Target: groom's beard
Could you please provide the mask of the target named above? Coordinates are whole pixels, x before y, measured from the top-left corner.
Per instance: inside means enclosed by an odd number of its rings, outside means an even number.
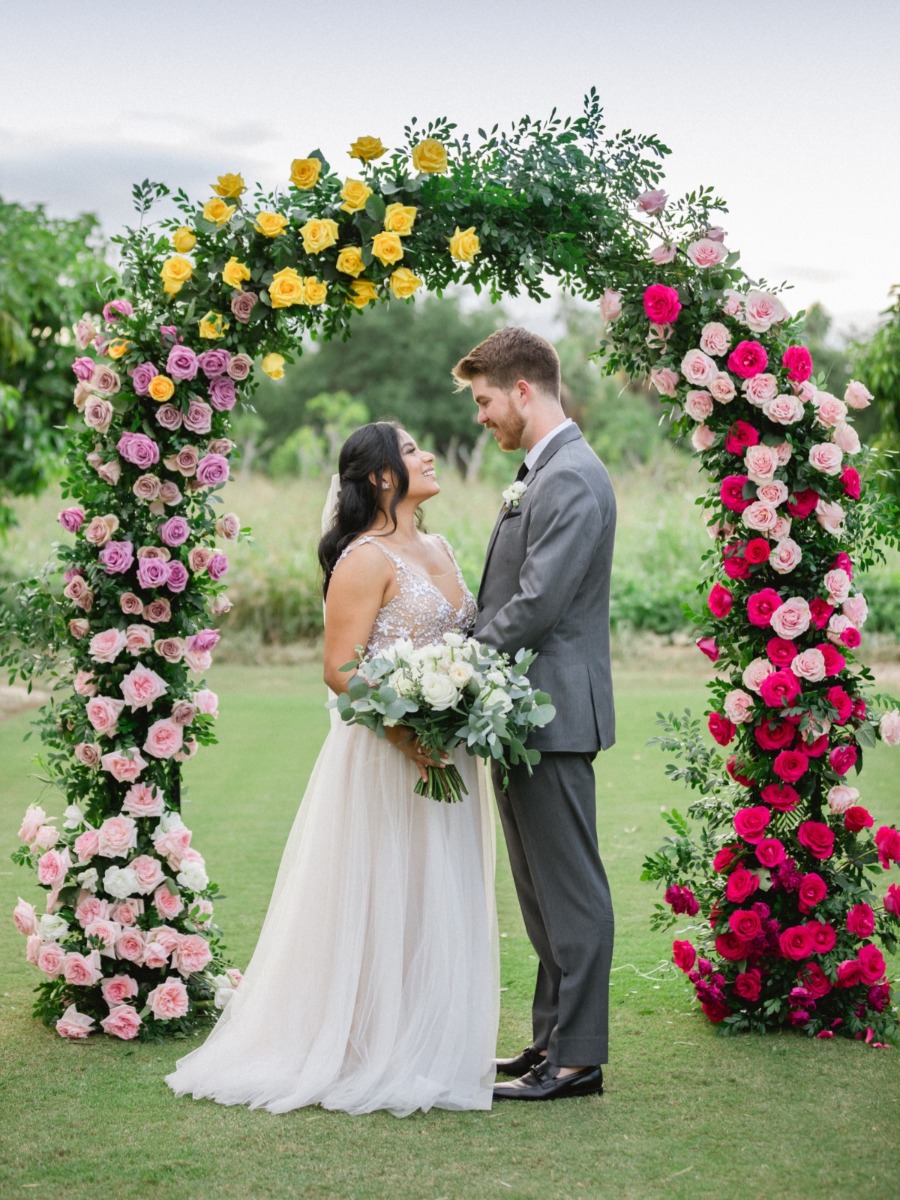
[[[526,422],[524,416],[516,410],[511,407],[502,420],[493,424],[493,430],[497,443],[502,451],[510,451],[518,449],[523,445],[521,439],[524,431]]]

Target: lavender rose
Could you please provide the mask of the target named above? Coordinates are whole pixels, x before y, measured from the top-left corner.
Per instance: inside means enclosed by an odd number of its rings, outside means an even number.
[[[227,572],[229,568],[228,560],[226,555],[220,551],[216,551],[211,557],[207,565],[207,572],[212,580],[217,581],[223,577]]]
[[[119,574],[128,571],[132,566],[134,562],[133,543],[129,540],[109,541],[100,552],[99,559],[107,574]]]
[[[132,385],[134,392],[138,395],[143,396],[148,394],[150,381],[159,374],[157,367],[152,362],[144,362],[135,367],[131,374]]]
[[[227,376],[220,376],[211,381],[209,389],[210,402],[217,411],[229,411],[234,407],[236,400],[235,382]]]
[[[131,433],[127,432],[122,434],[117,444],[117,449],[122,458],[144,470],[159,462],[159,449],[157,443],[147,435],[140,433]]]
[[[181,593],[185,588],[189,580],[189,574],[184,564],[177,560],[173,560],[167,564],[167,585],[169,590],[174,593]]]
[[[104,433],[108,431],[113,414],[113,406],[109,401],[93,395],[86,403],[84,409],[84,421],[87,426],[99,433]]]
[[[57,518],[62,527],[68,532],[73,533],[78,532],[85,519],[85,514],[80,507],[75,506],[63,510],[59,513]]]
[[[220,485],[228,480],[230,471],[228,460],[219,454],[208,454],[199,461],[197,466],[196,477],[201,484],[212,487]]]
[[[183,345],[174,345],[167,356],[166,371],[169,376],[178,381],[190,381],[196,377],[199,366],[198,357],[192,349]]]
[[[247,323],[254,308],[258,301],[258,296],[252,292],[246,291],[233,294],[231,302],[231,310],[236,320],[240,323]]]
[[[155,419],[160,426],[170,431],[174,431],[180,428],[182,424],[183,418],[181,410],[169,403],[165,403],[155,410]]]
[[[163,586],[166,582],[168,575],[168,565],[164,560],[157,558],[142,558],[139,563],[138,570],[138,580],[141,587],[146,588],[155,588]]]
[[[194,433],[199,434],[209,433],[211,428],[212,410],[210,406],[194,396],[190,401],[188,410],[183,419],[184,427]]]
[[[231,355],[229,351],[219,348],[212,348],[202,353],[197,357],[200,368],[209,380],[226,373],[231,361]]]
[[[187,521],[181,516],[173,516],[158,527],[161,539],[167,546],[180,546],[190,537],[190,527]]]

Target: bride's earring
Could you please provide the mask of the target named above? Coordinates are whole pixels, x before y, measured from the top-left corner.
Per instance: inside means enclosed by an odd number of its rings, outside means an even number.
[[[390,488],[390,483],[386,481],[382,481],[381,486],[383,491],[384,490],[389,490]]]

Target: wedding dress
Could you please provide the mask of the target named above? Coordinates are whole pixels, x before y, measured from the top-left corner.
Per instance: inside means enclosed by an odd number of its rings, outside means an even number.
[[[282,1113],[309,1104],[359,1114],[385,1108],[399,1117],[430,1108],[489,1109],[491,1104],[499,997],[496,915],[493,887],[494,827],[486,769],[460,749],[453,756],[469,791],[460,804],[440,803],[413,793],[419,772],[407,756],[363,726],[346,726],[332,710],[330,727],[288,839],[260,937],[243,979],[205,1043],[181,1059],[166,1080],[175,1093]],[[374,541],[394,563],[399,591],[379,612],[366,649],[371,653],[404,636],[419,646],[440,640],[444,632],[471,627],[475,607],[446,541],[463,597],[458,611],[440,590],[377,539],[366,537],[349,546],[336,568],[357,545]]]

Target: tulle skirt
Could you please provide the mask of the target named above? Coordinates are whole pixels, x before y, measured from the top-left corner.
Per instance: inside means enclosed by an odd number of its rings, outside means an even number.
[[[332,713],[332,723],[286,845],[260,938],[242,982],[204,1044],[179,1060],[166,1081],[175,1093],[280,1113],[313,1104],[358,1115],[383,1108],[399,1116],[434,1108],[490,1109],[499,1001],[497,934],[494,894],[494,824],[486,768],[459,749],[453,757],[470,792],[460,804],[439,803],[413,793],[418,772],[403,754],[365,728],[345,725]]]

